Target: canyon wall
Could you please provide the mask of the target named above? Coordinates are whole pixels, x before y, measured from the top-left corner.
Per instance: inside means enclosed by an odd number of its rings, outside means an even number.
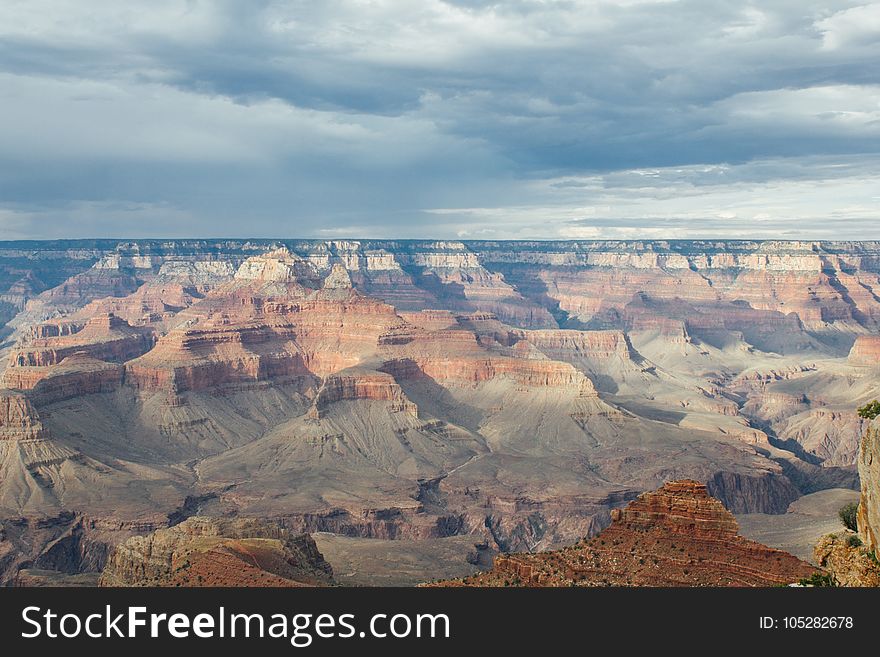
[[[614,508],[672,479],[695,479],[732,512],[783,513],[798,496],[826,488],[856,486],[859,440],[874,435],[852,410],[879,395],[876,365],[880,332],[880,242],[618,241],[519,242],[404,240],[86,240],[74,242],[0,243],[0,509],[10,518],[54,517],[66,512],[88,513],[95,522],[142,522],[156,529],[198,511],[270,519],[304,531],[331,531],[352,536],[409,540],[467,534],[497,550],[533,551],[556,547],[604,529]],[[209,557],[231,567],[240,545]],[[863,451],[861,481],[872,481]],[[33,547],[35,558],[50,547]]]

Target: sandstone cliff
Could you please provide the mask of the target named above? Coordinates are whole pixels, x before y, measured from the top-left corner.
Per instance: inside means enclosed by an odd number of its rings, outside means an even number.
[[[855,340],[848,356],[848,361],[855,365],[871,366],[873,367],[880,366],[880,336],[876,335],[860,335]]]
[[[880,551],[880,419],[874,419],[866,429],[863,435],[859,453],[858,466],[861,483],[861,496],[858,512],[858,529],[866,546],[876,554]]]
[[[3,377],[3,386],[11,388],[32,389],[44,378],[51,375],[54,367],[66,362],[67,371],[74,369],[75,364],[90,361],[125,362],[149,351],[155,342],[152,331],[134,327],[112,314],[95,316],[82,324],[66,322],[54,322],[37,325],[32,330],[30,336],[20,341],[11,354],[9,365]]]

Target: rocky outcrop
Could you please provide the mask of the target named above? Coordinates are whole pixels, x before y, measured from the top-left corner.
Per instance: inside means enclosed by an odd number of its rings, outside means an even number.
[[[814,561],[827,571],[835,585],[845,587],[880,587],[880,563],[869,549],[861,544],[861,540],[855,540],[857,535],[850,533],[841,533],[824,536],[814,548]]]
[[[785,513],[791,503],[797,499],[801,494],[797,487],[779,470],[749,474],[726,471],[716,473],[707,481],[708,494],[722,501],[727,509],[734,513],[759,513],[778,514]]]
[[[860,335],[855,340],[848,356],[848,362],[854,365],[875,367],[880,365],[880,335]]]
[[[595,537],[561,550],[534,554],[509,554],[496,557],[492,570],[461,580],[440,583],[440,585],[465,586],[772,586],[796,582],[817,572],[815,568],[791,555],[739,536],[736,520],[719,501],[710,497],[705,486],[694,481],[669,482],[658,490],[643,494],[625,508],[613,511],[611,525]]]
[[[18,392],[0,389],[0,440],[30,440],[43,439],[47,437],[47,433],[36,411],[27,396]]]
[[[170,528],[159,530],[146,536],[134,537],[116,547],[110,556],[101,578],[101,586],[308,586],[332,584],[332,568],[324,560],[312,538],[308,534],[294,535],[277,523],[258,519],[222,519],[196,516]]]
[[[43,368],[55,365],[75,354],[84,354],[96,360],[121,363],[139,356],[150,350],[155,342],[152,331],[137,327],[133,327],[124,320],[112,314],[95,316],[81,324],[62,321],[43,324],[34,327],[30,336],[19,343],[10,358],[10,370],[17,368]]]
[[[4,383],[10,387],[29,390],[29,398],[40,407],[57,402],[92,394],[107,393],[119,389],[124,379],[124,365],[97,360],[84,353],[75,353],[54,366],[43,368],[36,367],[14,368],[7,370]]]
[[[264,254],[250,258],[241,265],[234,275],[236,280],[270,282],[297,283],[310,284],[314,286],[317,282],[317,275],[314,269],[307,261],[285,248],[280,248]]]
[[[876,554],[880,551],[880,419],[876,419],[865,429],[860,445],[858,463],[858,468],[861,484],[861,495],[857,519],[859,532],[868,548]]]
[[[334,264],[330,274],[323,280],[323,289],[350,289],[353,287],[351,279],[346,268],[339,264]]]
[[[408,399],[392,376],[382,372],[370,371],[356,371],[344,370],[343,372],[329,376],[322,383],[318,390],[309,413],[310,418],[319,419],[322,413],[330,404],[345,400],[367,400],[391,402],[390,411],[395,412],[406,412],[417,416],[417,406]]]

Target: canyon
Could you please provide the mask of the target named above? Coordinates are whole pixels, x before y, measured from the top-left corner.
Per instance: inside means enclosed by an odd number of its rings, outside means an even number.
[[[95,575],[127,549],[131,561],[146,548],[137,541],[183,542],[190,517],[268,523],[294,535],[314,534],[352,559],[374,554],[365,540],[410,547],[429,566],[431,549],[448,560],[452,551],[474,571],[488,566],[490,554],[556,550],[597,535],[640,495],[675,480],[693,480],[730,512],[754,517],[783,514],[796,502],[825,491],[856,491],[876,474],[858,453],[862,435],[876,436],[854,409],[880,395],[880,242],[625,241],[501,242],[334,240],[0,241],[0,583]],[[255,549],[274,565],[287,548],[228,528],[225,547],[201,550],[195,572],[208,582],[206,559],[232,573],[244,549]],[[309,583],[276,569],[265,576]]]

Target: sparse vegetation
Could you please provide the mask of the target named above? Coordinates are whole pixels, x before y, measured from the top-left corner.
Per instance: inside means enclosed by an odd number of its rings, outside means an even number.
[[[853,535],[848,537],[847,544],[851,547],[856,548],[861,547],[863,543],[858,536]]]
[[[830,574],[814,573],[811,577],[802,579],[798,582],[803,586],[826,587],[833,587],[837,585]]]
[[[846,505],[839,510],[838,514],[841,521],[846,528],[852,531],[858,531],[857,524],[857,515],[858,503],[854,502]]]
[[[880,416],[880,401],[875,399],[856,410],[860,418],[872,420]]]

